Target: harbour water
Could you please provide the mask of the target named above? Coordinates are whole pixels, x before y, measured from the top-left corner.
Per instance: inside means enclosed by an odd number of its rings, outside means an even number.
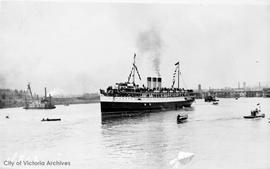
[[[191,108],[180,110],[146,114],[142,116],[122,119],[108,122],[104,124],[101,123],[100,105],[98,103],[92,104],[85,104],[65,106],[58,106],[53,110],[25,110],[21,108],[0,109],[0,168],[37,168],[86,169],[150,169],[168,169],[172,167],[168,163],[176,157],[179,151],[190,152],[195,154],[193,160],[185,166],[179,168],[198,169],[206,168],[209,169],[229,169],[233,168],[242,169],[270,169],[270,123],[268,123],[270,115],[270,99],[266,98],[239,98],[238,100],[232,99],[220,99],[219,105],[214,105],[210,103],[206,103],[202,100],[198,100],[193,104]],[[243,119],[242,116],[250,114],[250,110],[254,108],[257,103],[261,103],[262,113],[266,113],[266,118],[253,120],[254,119]],[[5,161],[19,161],[22,160],[41,162],[35,165],[16,165],[12,166]],[[189,117],[187,123],[176,124],[176,116],[180,113],[188,113]],[[70,165],[64,165],[47,166],[41,165],[41,163],[48,161],[54,161],[69,162]],[[63,120],[56,122],[41,122],[41,118],[60,118]],[[8,115],[9,119],[4,118]]]

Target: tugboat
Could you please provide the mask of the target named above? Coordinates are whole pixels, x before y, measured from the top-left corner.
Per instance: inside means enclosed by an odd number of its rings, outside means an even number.
[[[127,82],[121,83],[117,83],[114,87],[110,86],[105,90],[100,89],[100,96],[101,114],[102,119],[106,119],[115,117],[128,116],[136,115],[141,114],[146,111],[147,112],[167,110],[173,110],[180,109],[184,107],[190,107],[195,99],[194,95],[192,90],[179,89],[179,78],[180,72],[179,61],[174,65],[176,66],[173,77],[173,83],[171,88],[166,88],[162,87],[162,77],[147,77],[147,87],[143,86],[141,87],[135,83],[135,74],[137,74],[139,79],[142,80],[135,62],[136,54],[134,54],[134,59],[131,71],[128,77]],[[178,87],[174,89],[175,80],[175,76],[178,71]]]
[[[27,88],[27,89],[30,94],[30,99],[27,98],[27,96],[25,96],[25,106],[22,108],[27,109],[52,109],[56,108],[54,104],[52,102],[52,98],[50,94],[48,98],[47,96],[47,92],[45,87],[45,94],[44,98],[39,99],[37,95],[37,98],[34,98],[32,92],[31,88],[30,83],[28,83]]]

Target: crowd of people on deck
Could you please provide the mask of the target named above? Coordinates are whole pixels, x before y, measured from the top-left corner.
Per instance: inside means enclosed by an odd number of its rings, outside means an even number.
[[[144,84],[141,88],[137,85],[128,86],[126,83],[119,83],[121,84],[117,84],[116,87],[109,86],[106,91],[104,90],[100,90],[101,94],[105,95],[105,96],[124,97],[168,97],[175,97],[191,95],[193,91],[194,90],[186,90],[183,88],[165,88],[167,87],[159,88],[153,88],[153,89],[145,87]]]

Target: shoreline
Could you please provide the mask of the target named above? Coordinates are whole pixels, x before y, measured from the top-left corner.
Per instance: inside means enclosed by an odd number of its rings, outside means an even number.
[[[69,103],[69,105],[84,104],[91,104],[98,103],[101,101],[97,100],[92,100],[94,101],[85,102],[81,102]],[[18,106],[14,105],[16,106],[1,107],[0,110],[2,109],[17,108],[23,108],[23,106]],[[60,105],[64,105],[65,107],[65,103],[59,103],[54,105],[57,105],[55,106]]]

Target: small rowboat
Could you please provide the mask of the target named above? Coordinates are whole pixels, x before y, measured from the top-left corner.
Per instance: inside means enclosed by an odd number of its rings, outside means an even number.
[[[249,119],[260,118],[264,118],[265,116],[265,114],[259,114],[261,115],[252,116],[254,115],[244,116],[243,115],[244,118]]]
[[[49,118],[45,119],[44,118],[40,121],[44,122],[45,121],[61,121],[61,119],[60,118],[50,119]]]
[[[177,118],[177,123],[181,123],[185,122],[188,118],[188,117],[187,113],[186,115],[178,115]]]
[[[214,101],[216,102],[213,102],[213,105],[218,105],[218,101]]]

